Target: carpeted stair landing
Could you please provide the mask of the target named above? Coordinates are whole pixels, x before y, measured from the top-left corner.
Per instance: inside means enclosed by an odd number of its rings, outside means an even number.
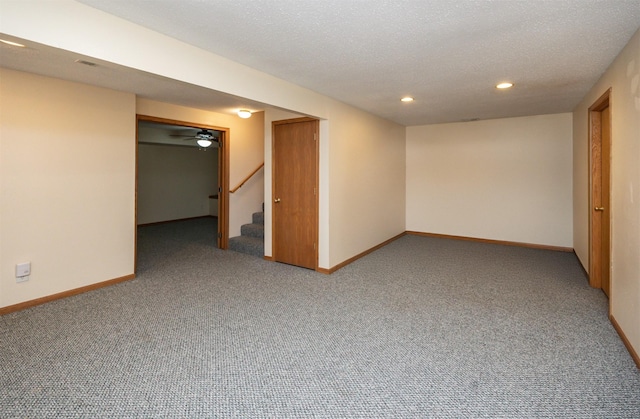
[[[229,249],[235,251],[252,255],[262,258],[264,255],[264,203],[262,207],[263,211],[252,213],[252,223],[243,225],[241,227],[241,235],[229,239]]]

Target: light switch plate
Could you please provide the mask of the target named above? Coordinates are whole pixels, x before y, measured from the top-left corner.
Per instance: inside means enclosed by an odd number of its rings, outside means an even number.
[[[27,276],[29,276],[31,271],[31,265],[30,261],[25,263],[20,263],[16,265],[16,277],[19,278]]]

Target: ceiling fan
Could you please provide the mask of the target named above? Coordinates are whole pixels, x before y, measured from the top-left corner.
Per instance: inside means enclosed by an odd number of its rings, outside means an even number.
[[[195,140],[199,146],[203,148],[207,148],[211,146],[214,142],[218,142],[218,138],[211,130],[205,129],[200,129],[195,135],[189,134],[190,135],[178,134],[172,134],[169,136],[176,137],[188,137],[183,139],[186,141]]]

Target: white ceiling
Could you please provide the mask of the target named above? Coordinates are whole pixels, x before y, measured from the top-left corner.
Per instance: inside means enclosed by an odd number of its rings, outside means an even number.
[[[640,26],[640,0],[350,0],[153,0],[78,0],[88,5],[360,108],[404,125],[411,125],[565,112],[570,112],[596,81]],[[120,77],[101,77],[95,84],[135,92],[145,97],[214,110],[215,100],[226,101],[225,106],[240,105],[244,99],[212,94],[204,89],[102,63]],[[499,91],[493,86],[503,80],[514,81],[515,87],[508,91]],[[50,51],[52,57],[41,57],[40,73],[60,51]],[[18,69],[2,48],[2,65]],[[407,104],[398,101],[404,94],[416,97],[415,102]],[[261,104],[251,103],[253,109],[260,109]]]

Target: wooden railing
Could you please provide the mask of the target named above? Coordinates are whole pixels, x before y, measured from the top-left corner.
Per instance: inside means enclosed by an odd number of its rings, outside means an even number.
[[[264,161],[241,182],[234,188],[230,190],[230,193],[234,193],[240,188],[264,166]]]

